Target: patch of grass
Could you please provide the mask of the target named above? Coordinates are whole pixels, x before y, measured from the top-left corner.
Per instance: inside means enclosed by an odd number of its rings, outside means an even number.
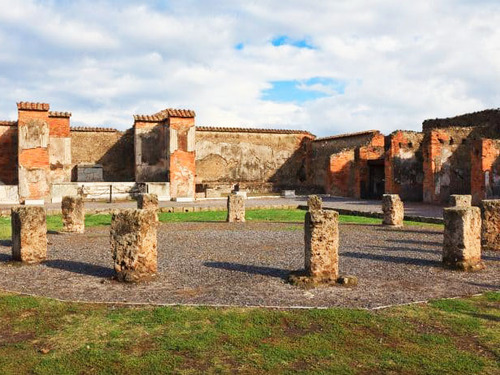
[[[500,313],[499,292],[494,292],[477,297],[454,300],[441,300],[426,304],[397,307],[374,312],[354,309],[296,310],[280,310],[249,308],[167,307],[123,307],[59,302],[44,298],[26,297],[0,291],[0,374],[32,373],[36,374],[61,373],[137,374],[150,373],[210,373],[235,371],[249,373],[293,373],[297,372],[382,374],[389,373],[434,374],[450,373],[485,374],[498,372],[498,349],[500,345]],[[456,322],[470,320],[476,321],[474,330],[457,330]]]

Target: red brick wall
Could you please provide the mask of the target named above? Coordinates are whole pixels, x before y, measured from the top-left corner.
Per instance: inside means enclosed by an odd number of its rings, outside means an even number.
[[[474,141],[471,153],[471,191],[473,204],[479,204],[482,199],[500,198],[500,140],[484,139]]]
[[[17,158],[18,154],[17,135],[17,124],[0,126],[0,182],[6,185],[16,185],[18,182],[18,177],[17,168],[18,162]]]
[[[196,168],[195,164],[196,152],[188,150],[188,143],[187,134],[190,128],[194,128],[194,117],[183,118],[179,117],[168,117],[168,129],[176,130],[177,136],[177,145],[178,149],[174,150],[169,150],[169,175],[171,198],[184,197],[195,198],[195,184]],[[189,145],[194,149],[196,144]],[[174,132],[170,132],[171,137]]]
[[[355,180],[354,182],[355,164],[355,150],[346,150],[332,155],[330,159],[330,165],[328,173],[328,178],[326,186],[326,193],[337,196],[352,197],[355,193],[354,188]]]
[[[384,149],[385,135],[378,133],[372,139],[368,145],[360,147],[357,152],[355,175],[355,182],[354,197],[359,198],[364,198],[368,195],[370,175],[369,161],[383,160],[384,156]]]
[[[49,133],[50,137],[70,137],[70,118],[68,117],[49,117]]]

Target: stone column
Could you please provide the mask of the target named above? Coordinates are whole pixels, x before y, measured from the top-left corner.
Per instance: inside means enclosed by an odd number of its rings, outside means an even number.
[[[451,207],[459,206],[460,207],[471,207],[472,197],[471,195],[450,195],[450,202],[449,202]]]
[[[311,211],[321,210],[322,208],[322,198],[316,195],[309,195],[308,198],[307,205],[308,203],[308,210]]]
[[[46,213],[44,207],[32,206],[18,207],[11,209],[12,237],[12,254],[13,260],[29,263],[38,263],[46,260],[47,254],[47,238]]]
[[[157,211],[158,209],[158,196],[155,194],[144,193],[137,196],[137,208],[140,209],[147,209]]]
[[[63,227],[65,232],[81,233],[85,233],[85,212],[83,200],[82,196],[63,196],[61,204]]]
[[[244,197],[235,193],[231,193],[228,197],[227,204],[227,222],[245,222],[245,204]]]
[[[500,199],[496,199],[494,200],[484,200],[481,202],[482,222],[482,248],[485,250],[491,250],[500,251]]]
[[[475,271],[485,268],[481,260],[481,216],[479,207],[451,207],[444,209],[444,220],[445,224],[443,250],[443,266],[466,271]]]
[[[404,211],[404,207],[403,203],[400,198],[398,194],[384,194],[382,201],[382,208],[384,216],[383,219],[383,225],[391,226],[396,227],[403,227]]]
[[[156,275],[157,269],[157,228],[156,213],[151,210],[145,210],[127,209],[113,213],[110,232],[111,236],[111,248],[117,280],[129,282],[138,282],[150,279]]]

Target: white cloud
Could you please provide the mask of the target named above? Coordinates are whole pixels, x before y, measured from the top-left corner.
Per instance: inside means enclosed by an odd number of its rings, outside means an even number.
[[[0,118],[15,119],[15,101],[27,100],[50,102],[53,109],[73,111],[72,124],[107,125],[124,129],[131,126],[133,113],[153,113],[165,107],[191,108],[196,111],[198,125],[285,127],[305,129],[320,136],[376,128],[387,133],[397,128],[420,129],[423,119],[454,115],[499,106],[500,66],[500,5],[495,1],[435,1],[403,2],[394,0],[317,2],[289,1],[285,7],[281,1],[252,2],[244,1],[110,1],[0,1],[0,82],[2,89],[0,104]],[[312,77],[326,77],[347,83],[343,95],[318,83],[309,88],[320,89],[330,96],[301,103],[280,103],[261,100],[262,91],[270,87],[269,81],[288,80],[306,80]],[[277,36],[286,36],[293,40],[306,40],[316,49],[300,48],[289,45],[273,46],[270,41]],[[234,48],[243,42],[243,50]]]

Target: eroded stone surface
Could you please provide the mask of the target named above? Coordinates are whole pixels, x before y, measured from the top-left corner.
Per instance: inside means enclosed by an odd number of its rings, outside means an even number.
[[[481,215],[479,207],[451,207],[444,209],[444,221],[445,223],[443,249],[443,265],[447,267],[467,271],[476,271],[485,267],[481,260]]]
[[[156,194],[152,194],[146,193],[148,194],[140,194],[137,198],[137,208],[140,209],[147,209],[157,211],[158,209],[158,197]]]
[[[459,206],[462,207],[470,207],[472,202],[472,196],[470,195],[451,195],[450,198],[450,202],[449,202],[451,207]]]
[[[30,206],[12,208],[11,212],[12,238],[12,256],[14,260],[29,263],[38,263],[46,260],[47,254],[47,240],[46,213],[44,207]]]
[[[383,225],[398,227],[403,227],[404,211],[404,207],[403,203],[400,198],[398,194],[384,194],[382,199],[383,221]]]
[[[63,228],[65,232],[84,233],[85,231],[85,212],[83,198],[80,196],[63,196],[61,204],[62,216]]]
[[[152,210],[126,209],[128,210],[122,210],[112,215],[111,232],[111,248],[117,280],[131,282],[137,282],[150,279],[156,275],[157,269],[157,226],[156,213]]]
[[[482,224],[482,231],[481,235],[482,241],[482,245],[483,249],[488,250],[493,250],[500,251],[500,199],[496,199],[494,200],[484,200],[481,202]]]
[[[307,201],[309,211],[321,210],[322,208],[322,198],[316,195],[311,195],[309,196],[308,197],[308,203]]]
[[[243,196],[233,193],[228,196],[227,205],[227,222],[245,222],[245,201]]]

